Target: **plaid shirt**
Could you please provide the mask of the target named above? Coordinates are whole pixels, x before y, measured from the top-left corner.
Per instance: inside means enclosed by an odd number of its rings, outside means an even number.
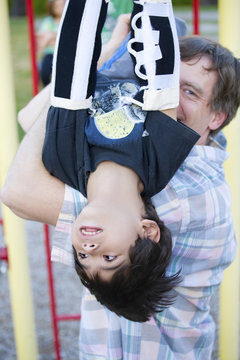
[[[195,146],[189,155],[165,189],[152,198],[160,217],[171,230],[173,237],[173,246],[172,259],[167,271],[169,276],[180,270],[184,280],[175,290],[177,294],[176,301],[170,308],[158,313],[146,323],[136,323],[117,316],[105,308],[86,290],[83,296],[79,344],[81,360],[121,360],[169,360],[178,359],[191,360],[196,359],[207,360],[211,358],[215,329],[215,324],[209,312],[209,304],[211,296],[217,289],[222,279],[224,270],[234,259],[236,244],[231,213],[231,194],[225,179],[223,164],[227,157],[225,149],[226,143],[224,136],[221,132],[208,146]],[[52,259],[69,265],[73,264],[72,255],[71,231],[73,222],[87,201],[80,193],[66,186],[65,198],[56,228],[55,242],[53,248]]]

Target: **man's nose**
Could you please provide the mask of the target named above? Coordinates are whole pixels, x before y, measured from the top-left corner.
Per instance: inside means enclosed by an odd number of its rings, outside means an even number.
[[[84,250],[88,251],[92,251],[98,248],[98,244],[94,243],[83,243],[82,245]]]

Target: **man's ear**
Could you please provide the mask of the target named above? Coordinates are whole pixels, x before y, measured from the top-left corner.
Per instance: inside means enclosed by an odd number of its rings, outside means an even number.
[[[213,114],[213,116],[209,124],[210,131],[211,130],[217,130],[223,123],[226,119],[228,114],[222,111],[215,111]]]
[[[149,238],[156,243],[160,241],[160,229],[158,225],[155,221],[146,219],[143,219],[142,222],[142,226],[145,238]]]

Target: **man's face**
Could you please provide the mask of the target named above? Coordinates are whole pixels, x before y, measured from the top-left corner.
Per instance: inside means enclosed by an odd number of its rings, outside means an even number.
[[[180,99],[179,106],[177,110],[177,118],[182,122],[194,130],[202,136],[196,144],[202,145],[205,144],[210,130],[215,130],[220,126],[225,119],[224,114],[211,110],[210,103],[211,98],[217,79],[217,71],[211,71],[205,70],[211,66],[211,61],[208,57],[204,56],[199,60],[195,58],[186,62],[181,61],[180,74]]]

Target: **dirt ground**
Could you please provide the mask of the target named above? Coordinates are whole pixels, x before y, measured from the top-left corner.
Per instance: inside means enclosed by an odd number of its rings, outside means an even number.
[[[28,248],[29,254],[32,285],[34,301],[35,323],[38,344],[39,360],[50,360],[56,358],[53,342],[53,335],[49,302],[48,280],[46,270],[46,261],[43,230],[43,225],[33,222],[26,222]],[[55,284],[57,311],[58,315],[65,314],[80,314],[81,289],[79,286],[79,280],[72,269],[60,264],[53,264]],[[0,272],[0,360],[15,360],[17,359],[14,341],[13,327],[11,313],[9,291],[7,272],[5,273]],[[59,328],[61,351],[61,360],[78,360],[78,343],[79,321],[64,321],[59,323]],[[4,245],[2,233],[1,230],[0,246]],[[0,268],[4,272],[4,265],[0,263]]]

